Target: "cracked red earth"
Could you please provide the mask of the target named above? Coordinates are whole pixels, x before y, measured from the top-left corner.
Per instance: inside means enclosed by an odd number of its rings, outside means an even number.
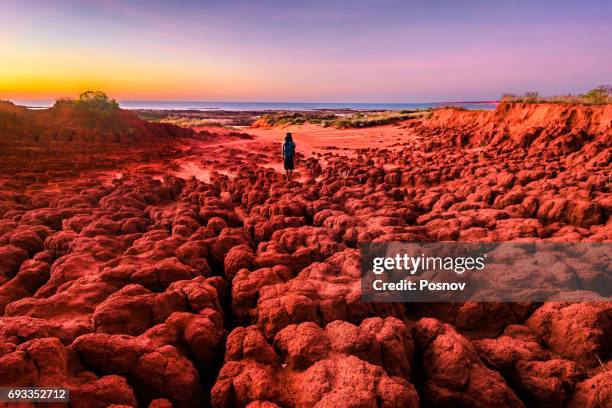
[[[167,125],[148,124],[125,112],[102,123],[92,124],[65,108],[33,113],[4,103],[0,107],[1,163],[0,167],[0,386],[61,386],[69,388],[73,407],[135,406],[174,407],[214,406],[283,407],[537,406],[608,407],[612,405],[612,304],[606,303],[484,304],[430,304],[364,303],[360,301],[358,244],[373,241],[512,241],[529,239],[575,242],[610,241],[612,198],[607,180],[612,159],[612,107],[501,104],[495,112],[435,111],[431,119],[366,129],[338,130],[307,125],[293,129],[298,148],[297,182],[283,182],[278,155],[284,129],[250,129],[244,132],[196,132]]]

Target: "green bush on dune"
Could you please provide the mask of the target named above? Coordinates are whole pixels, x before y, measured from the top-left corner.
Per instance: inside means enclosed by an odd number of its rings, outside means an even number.
[[[612,103],[612,85],[603,85],[589,91],[587,94],[581,96],[590,101],[594,104],[603,104]]]
[[[95,129],[114,132],[121,132],[130,127],[122,115],[118,104],[114,99],[110,99],[103,91],[87,91],[80,94],[78,99],[61,99],[56,101],[52,113],[58,118],[73,127],[88,129]]]
[[[588,91],[587,93],[578,95],[562,95],[547,97],[540,96],[538,92],[528,92],[521,96],[517,96],[512,94],[506,94],[502,96],[502,102],[531,103],[545,103],[568,104],[599,105],[612,103],[612,85],[602,85]]]
[[[56,101],[56,105],[70,105],[87,111],[104,115],[105,114],[109,114],[119,110],[119,104],[114,99],[110,99],[103,91],[87,91],[80,94],[78,99],[65,99]]]

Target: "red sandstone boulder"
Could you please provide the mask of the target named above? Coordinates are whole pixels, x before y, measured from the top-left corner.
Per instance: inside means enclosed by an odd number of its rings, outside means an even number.
[[[124,378],[119,376],[103,376],[98,378],[92,373],[85,372],[78,376],[73,377],[71,371],[72,359],[58,339],[48,338],[41,338],[28,341],[19,346],[15,351],[0,357],[0,382],[1,386],[22,387],[64,387],[69,389],[71,404],[78,407],[106,407],[111,404],[137,405],[133,391]]]
[[[526,326],[508,326],[503,335],[496,339],[485,339],[474,342],[480,355],[487,365],[497,370],[510,380],[519,395],[524,395],[523,401],[532,405],[552,407],[564,406],[572,395],[575,383],[583,378],[585,374],[574,362],[556,358],[539,344],[536,336]]]
[[[474,346],[465,338],[457,333],[451,326],[441,323],[434,319],[422,318],[415,328],[415,337],[418,347],[422,351],[423,365],[425,380],[424,398],[426,402],[434,406],[464,406],[485,407],[496,406],[523,407],[522,403],[499,373],[486,367],[480,358]]]
[[[28,259],[28,253],[24,249],[12,245],[0,247],[0,284],[4,284],[6,282],[16,274],[22,262]]]
[[[602,372],[576,385],[575,392],[572,398],[569,402],[569,406],[573,408],[583,407],[590,408],[603,408],[612,405],[612,372],[608,368],[607,371]]]
[[[611,352],[612,343],[609,338],[612,331],[612,306],[608,303],[546,303],[534,312],[525,323],[547,346],[560,355],[587,367],[593,367],[599,365],[598,358],[607,358]]]
[[[277,334],[274,341],[275,351],[265,340],[261,333],[254,327],[236,329],[228,338],[226,362],[212,391],[213,406],[257,406],[265,401],[284,406],[335,406],[341,402],[345,406],[367,406],[371,404],[393,407],[403,407],[418,406],[419,398],[414,388],[403,376],[409,377],[409,362],[411,358],[410,336],[400,320],[390,318],[386,320],[373,319],[358,328],[347,323],[333,323],[323,330],[313,323],[305,323],[295,326],[288,326]],[[388,368],[393,371],[401,367],[383,357],[391,346],[398,356],[405,356],[405,371],[399,370],[396,377],[385,370],[387,362],[392,365]],[[388,328],[382,330],[388,334],[378,336],[368,331],[379,325]],[[382,366],[367,361],[369,357]],[[277,384],[286,384],[283,388]]]

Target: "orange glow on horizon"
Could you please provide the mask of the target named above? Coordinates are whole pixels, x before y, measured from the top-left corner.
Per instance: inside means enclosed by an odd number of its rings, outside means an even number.
[[[196,100],[222,98],[238,98],[242,95],[257,95],[263,89],[234,67],[227,67],[222,64],[217,64],[213,67],[198,59],[177,60],[160,54],[141,59],[137,56],[113,55],[98,55],[92,50],[70,53],[66,50],[48,50],[26,53],[19,49],[2,49],[4,57],[12,64],[0,64],[0,99],[56,99],[64,97],[74,97],[87,90],[102,90],[111,97],[119,100],[158,99]]]
[[[119,76],[101,76],[88,75],[84,73],[68,77],[62,75],[42,74],[28,75],[24,74],[12,76],[3,75],[0,79],[0,99],[56,99],[64,97],[74,97],[86,90],[101,90],[116,99],[169,99],[221,97],[233,89],[237,95],[240,90],[226,83],[212,87],[201,79],[175,75],[165,75],[161,73],[154,75],[143,73],[131,73],[125,72]]]

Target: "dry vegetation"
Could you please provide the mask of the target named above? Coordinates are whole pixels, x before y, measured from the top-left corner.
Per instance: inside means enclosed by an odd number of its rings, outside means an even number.
[[[176,116],[170,116],[160,119],[156,119],[152,120],[153,122],[174,124],[175,125],[188,128],[210,126],[217,126],[221,127],[228,126],[230,121],[223,119],[201,118],[194,117]]]
[[[351,116],[339,118],[326,125],[338,128],[346,128],[365,127],[376,126],[395,123],[406,120],[417,118],[422,118],[430,115],[431,111],[388,111],[384,112],[364,113],[357,113]]]
[[[406,120],[425,117],[431,115],[431,110],[426,110],[422,111],[418,110],[412,111],[405,110],[403,111],[354,112],[347,114],[338,114],[326,112],[284,112],[265,114],[258,120],[269,126],[283,126],[308,124],[316,124],[324,127],[347,128],[355,128],[377,126],[395,123]]]
[[[597,105],[612,103],[612,85],[602,85],[588,91],[587,93],[578,95],[560,95],[548,97],[540,96],[538,92],[528,92],[521,96],[510,94],[506,94],[502,96],[502,101],[505,102],[532,103],[545,103],[568,104]]]

